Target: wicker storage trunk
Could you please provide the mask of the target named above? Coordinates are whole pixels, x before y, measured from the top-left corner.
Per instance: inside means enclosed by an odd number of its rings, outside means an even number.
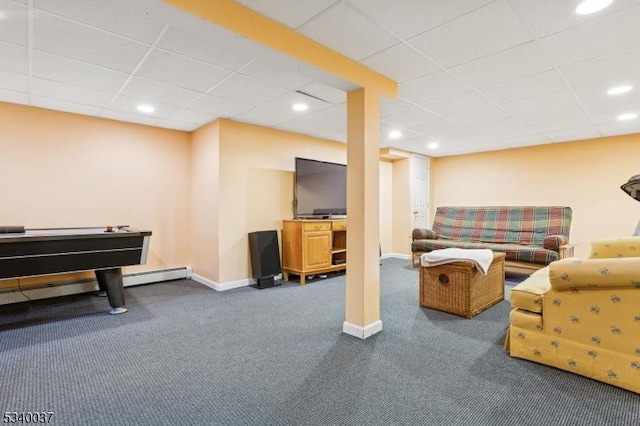
[[[420,276],[419,280],[420,294],[420,306],[450,313],[469,318],[474,316],[504,299],[504,269],[505,253],[494,253],[494,259],[488,271],[487,275],[483,275],[476,267],[474,263],[463,261],[429,267],[420,266]]]

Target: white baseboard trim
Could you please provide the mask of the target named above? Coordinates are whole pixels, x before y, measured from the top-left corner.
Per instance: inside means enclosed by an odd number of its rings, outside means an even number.
[[[191,267],[187,267],[175,268],[171,269],[155,271],[127,274],[123,276],[123,283],[124,287],[146,284],[157,282],[182,279],[188,278],[191,274]]]
[[[382,321],[378,320],[364,327],[359,326],[345,321],[343,324],[343,332],[350,335],[361,339],[365,339],[376,333],[380,332],[382,329]]]
[[[381,259],[393,258],[397,258],[409,260],[411,259],[411,255],[407,254],[393,253],[388,253],[381,256]]]
[[[36,288],[18,289],[12,289],[8,291],[0,293],[0,305],[42,299],[71,295],[95,291],[99,289],[96,279],[82,279],[82,280],[59,282],[53,282],[48,284],[44,284]],[[123,275],[123,285],[126,287],[171,280],[184,279],[191,275],[191,266],[129,274]]]
[[[224,291],[247,286],[257,283],[255,279],[244,279],[223,283],[218,283],[214,281],[208,279],[197,274],[192,274],[191,279],[208,287],[214,290],[219,291]],[[276,280],[282,279],[282,273],[274,277],[275,281]]]

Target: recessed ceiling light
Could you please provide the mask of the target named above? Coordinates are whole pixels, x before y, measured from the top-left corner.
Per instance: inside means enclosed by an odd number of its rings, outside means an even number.
[[[628,92],[632,90],[632,86],[626,85],[622,86],[620,86],[611,88],[606,92],[610,95],[615,95],[624,93]]]
[[[142,104],[137,106],[137,110],[144,113],[153,113],[155,110],[156,109],[152,106],[147,104]]]
[[[295,111],[305,111],[309,109],[308,105],[303,103],[297,103],[292,105],[292,109]]]
[[[577,14],[584,15],[591,14],[599,11],[607,7],[611,4],[613,0],[585,0],[577,6],[576,10],[575,10]]]
[[[429,149],[436,149],[440,146],[439,145],[437,142],[432,142],[427,145],[428,150]]]
[[[626,113],[617,117],[618,120],[623,121],[630,120],[634,119],[638,117],[638,114],[634,113]]]
[[[402,137],[402,132],[398,130],[393,130],[388,133],[389,138],[393,139],[397,139],[401,137]]]

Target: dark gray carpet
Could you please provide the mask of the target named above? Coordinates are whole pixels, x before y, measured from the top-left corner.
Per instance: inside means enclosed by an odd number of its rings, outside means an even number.
[[[291,282],[268,290],[245,288],[218,293],[189,280],[126,288],[128,314],[110,317],[106,300],[88,294],[0,307],[0,364],[2,368],[1,411],[54,411],[53,425],[324,425],[329,424],[352,425],[640,425],[640,395],[538,364],[511,358],[502,349],[510,308],[506,300],[470,320],[418,306],[418,269],[399,259],[385,259],[381,268],[382,332],[363,341],[341,333],[344,316],[344,275],[313,281],[303,287]]]

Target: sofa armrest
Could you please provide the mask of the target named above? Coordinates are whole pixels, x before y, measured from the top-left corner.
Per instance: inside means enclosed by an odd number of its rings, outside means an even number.
[[[559,253],[559,259],[563,259],[567,258],[574,257],[574,248],[575,248],[577,244],[571,243],[572,244],[567,244],[560,246],[558,251]]]
[[[635,257],[640,256],[640,237],[625,237],[627,238],[608,239],[596,240],[591,243],[591,252],[589,258],[594,259],[610,258],[629,257]]]
[[[432,230],[427,228],[415,228],[412,232],[412,240],[427,239],[437,239],[437,235],[436,235],[435,231]]]
[[[629,257],[625,258],[603,259],[591,259],[569,258],[552,262],[549,266],[549,282],[552,289],[561,290],[587,288],[591,289],[600,287],[607,288],[637,288],[640,292],[640,257]]]
[[[544,248],[550,250],[559,251],[561,247],[567,245],[570,239],[563,235],[549,235],[543,239],[543,244],[542,244]]]

